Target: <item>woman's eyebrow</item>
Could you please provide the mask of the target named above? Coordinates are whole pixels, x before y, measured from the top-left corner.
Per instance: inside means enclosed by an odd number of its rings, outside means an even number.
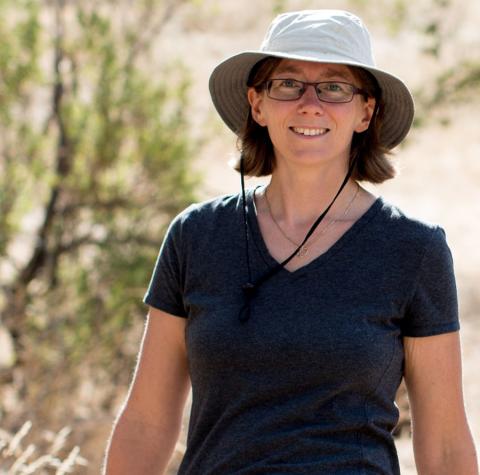
[[[341,71],[339,71],[332,69],[328,69],[321,75],[328,79],[335,78],[339,78],[343,79],[347,81],[352,81],[352,77],[349,75]]]
[[[340,78],[346,81],[352,81],[352,77],[351,77],[343,72],[328,68],[323,71],[321,75],[322,79],[328,80],[334,78]],[[300,69],[292,65],[282,67],[281,65],[275,73],[278,74],[301,74],[304,72]]]
[[[299,68],[297,68],[294,66],[283,66],[285,67],[280,66],[275,72],[275,73],[280,74],[286,73],[299,74],[302,72]]]

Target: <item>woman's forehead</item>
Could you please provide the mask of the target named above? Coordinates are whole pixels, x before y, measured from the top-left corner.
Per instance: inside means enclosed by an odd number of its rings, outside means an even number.
[[[334,78],[342,78],[350,81],[354,79],[354,77],[349,67],[341,64],[325,63],[321,63],[306,61],[286,59],[283,59],[275,69],[275,74],[282,73],[301,74],[311,76],[320,76],[325,79]]]

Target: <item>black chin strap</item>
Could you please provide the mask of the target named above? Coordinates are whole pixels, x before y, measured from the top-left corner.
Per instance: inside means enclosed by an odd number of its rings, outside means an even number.
[[[254,283],[252,280],[252,275],[250,263],[249,240],[246,195],[245,191],[244,174],[244,157],[241,155],[240,162],[241,183],[242,191],[242,200],[245,240],[246,257],[248,274],[248,282],[241,287],[244,295],[244,303],[239,314],[239,321],[244,322],[249,320],[251,313],[251,303],[261,285],[277,273],[294,258],[311,236],[327,214],[338,197],[348,182],[353,172],[356,161],[356,159],[353,160],[345,177],[341,185],[334,198],[313,224],[302,242],[294,252],[283,261],[279,263],[257,279]]]

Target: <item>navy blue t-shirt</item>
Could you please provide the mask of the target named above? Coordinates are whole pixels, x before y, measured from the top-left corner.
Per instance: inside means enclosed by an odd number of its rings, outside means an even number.
[[[391,432],[399,417],[393,400],[404,371],[403,336],[420,337],[455,331],[459,328],[456,292],[451,255],[442,229],[407,217],[395,207],[378,198],[367,212],[326,252],[305,266],[293,272],[283,269],[262,285],[252,304],[250,321],[240,322],[238,316],[244,301],[242,286],[248,279],[241,200],[239,195],[230,195],[189,207],[173,221],[164,240],[145,300],[147,304],[177,316],[187,318],[186,341],[193,396],[186,452],[179,471],[180,475],[213,475],[294,474],[341,475],[399,474],[399,465]],[[247,192],[250,262],[254,280],[276,265],[263,241],[255,213],[253,189]]]

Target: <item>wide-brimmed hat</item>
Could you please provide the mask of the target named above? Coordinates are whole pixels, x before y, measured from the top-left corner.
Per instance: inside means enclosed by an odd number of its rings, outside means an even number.
[[[380,136],[381,144],[390,149],[399,144],[406,136],[411,126],[414,113],[414,104],[411,94],[405,84],[399,78],[376,67],[368,30],[358,17],[346,11],[338,10],[305,10],[278,15],[271,24],[259,50],[243,52],[230,57],[219,64],[212,72],[209,83],[209,87],[213,102],[220,116],[231,130],[238,135],[245,125],[250,107],[247,98],[247,81],[253,66],[265,57],[273,57],[327,63],[341,64],[363,68],[371,73],[376,79],[381,90],[384,106],[384,116]]]

